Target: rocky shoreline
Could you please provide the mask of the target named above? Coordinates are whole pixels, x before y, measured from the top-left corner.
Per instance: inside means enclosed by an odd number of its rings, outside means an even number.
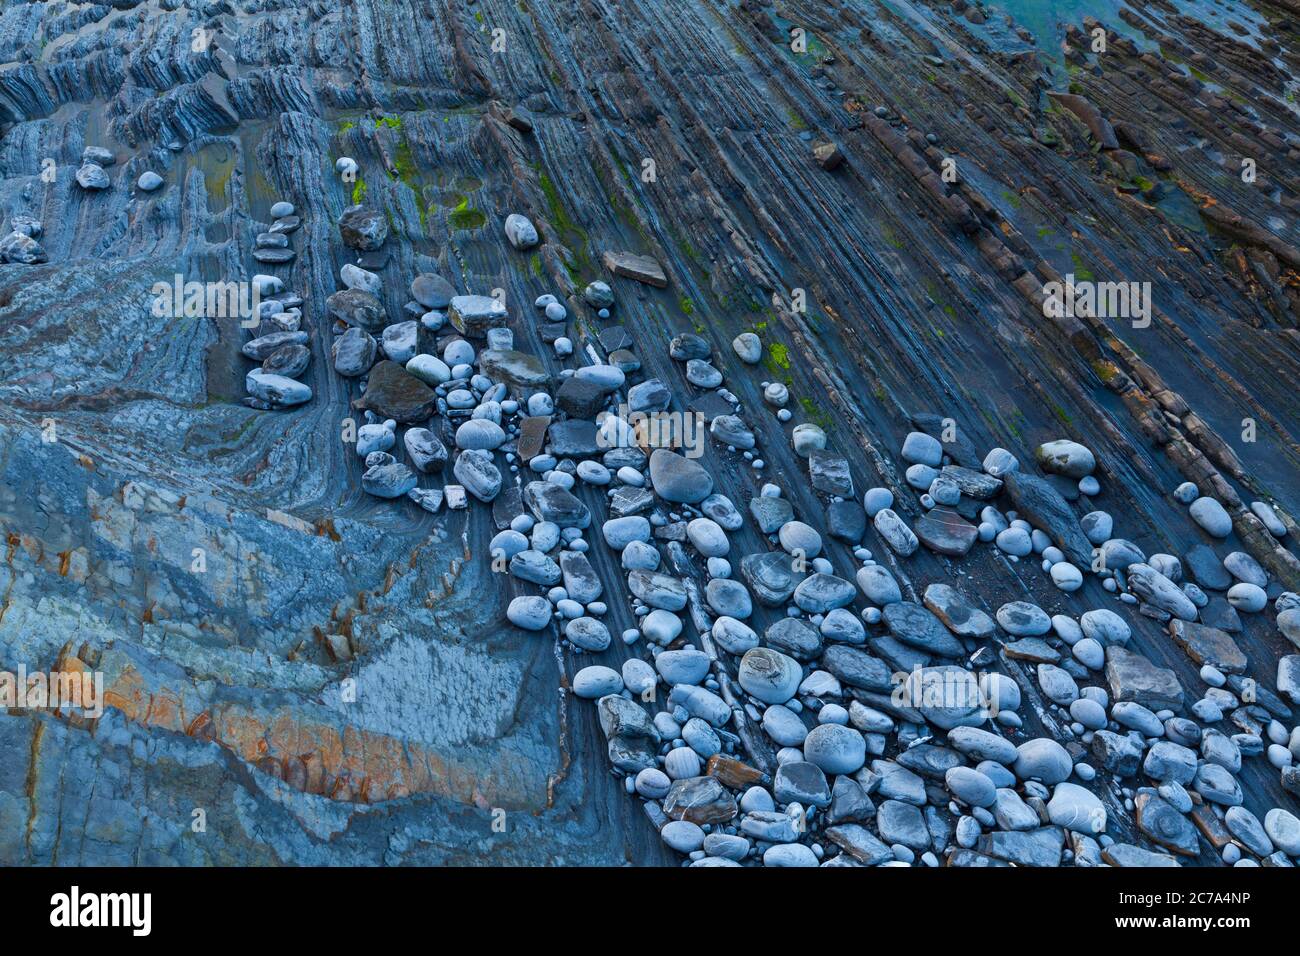
[[[0,394],[7,542],[0,664],[56,663],[105,673],[110,708],[96,721],[31,711],[1,715],[0,822],[5,863],[106,862],[1041,866],[1293,865],[1300,856],[1300,560],[1296,556],[1298,233],[1295,13],[1263,8],[1209,25],[1163,0],[1064,25],[1059,61],[990,4],[511,4],[130,1],[7,5],[0,13],[0,165],[0,308],[8,349]],[[257,293],[251,317],[150,311],[146,291],[172,278],[245,282]],[[1146,317],[1055,314],[1046,300],[1067,281],[1142,280],[1154,286]],[[104,782],[109,798],[71,791],[64,765]],[[212,824],[202,839],[189,826],[196,806]],[[684,49],[648,43],[672,28]]]

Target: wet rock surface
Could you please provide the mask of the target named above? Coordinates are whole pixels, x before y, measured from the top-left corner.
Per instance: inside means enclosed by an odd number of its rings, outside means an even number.
[[[360,864],[514,863],[819,865],[1180,865],[1296,858],[1300,617],[1297,298],[1300,127],[1286,102],[1294,34],[1274,8],[1256,10],[1245,36],[1220,32],[1161,3],[1123,9],[1104,59],[1088,53],[1088,20],[1008,48],[1003,20],[942,5],[653,5],[425,4],[222,3],[8,4],[0,11],[0,210],[1,520],[10,548],[0,571],[0,666],[101,672],[110,696],[94,719],[36,709],[0,714],[0,855],[2,863]],[[1154,283],[1150,315],[1053,314],[1043,297],[1070,280]],[[140,308],[191,282],[244,284],[258,305]],[[773,14],[817,37],[816,53],[791,55]],[[521,40],[513,68],[492,54],[490,24]],[[636,181],[640,142],[656,142],[657,182]],[[188,840],[191,806],[210,811],[206,841]],[[209,51],[189,47],[199,16],[214,32]],[[686,33],[680,46],[661,44],[662,16]],[[1260,183],[1240,179],[1241,154],[1257,159]]]

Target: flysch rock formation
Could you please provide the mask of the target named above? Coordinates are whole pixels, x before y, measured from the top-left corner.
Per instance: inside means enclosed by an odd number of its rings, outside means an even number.
[[[554,0],[115,0],[97,4],[11,1],[0,6],[0,644],[0,673],[83,672],[103,680],[102,711],[32,706],[0,710],[0,861],[7,864],[1292,865],[1300,853],[1300,558],[1300,400],[1300,123],[1295,104],[1300,9],[1293,0],[1105,2]]]

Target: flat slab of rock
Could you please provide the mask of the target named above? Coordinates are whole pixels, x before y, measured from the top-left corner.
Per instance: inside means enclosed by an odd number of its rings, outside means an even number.
[[[504,530],[510,527],[514,519],[523,514],[522,491],[517,485],[511,485],[502,491],[493,501],[492,514],[495,527],[499,530]]]
[[[937,582],[927,586],[923,599],[924,605],[951,631],[959,637],[969,637],[976,640],[983,640],[993,636],[997,629],[997,623],[983,611],[973,605],[955,588],[948,584],[941,584]]]
[[[517,452],[524,461],[528,461],[541,454],[546,442],[546,438],[551,421],[551,416],[527,416],[520,421],[520,431],[517,443]]]
[[[841,848],[846,854],[866,866],[876,866],[884,862],[895,859],[891,849],[863,826],[851,822],[836,826],[828,827],[825,832],[826,837]]]
[[[1168,629],[1173,639],[1197,665],[1209,664],[1224,673],[1243,673],[1247,666],[1247,658],[1230,635],[1216,627],[1175,619],[1169,622]]]
[[[867,644],[872,652],[887,662],[898,672],[910,672],[917,667],[927,667],[933,662],[928,653],[904,643],[889,635],[868,639]]]
[[[1155,843],[1178,854],[1189,856],[1198,856],[1200,850],[1198,832],[1190,820],[1157,794],[1143,790],[1134,798],[1135,806],[1134,821],[1139,830]]]
[[[712,776],[698,776],[674,781],[663,801],[663,811],[670,819],[687,821],[697,824],[715,824],[726,823],[737,815],[738,809],[734,798],[721,782]]]
[[[549,429],[549,440],[552,453],[558,457],[584,458],[595,456],[600,451],[596,426],[593,422],[580,419],[571,418],[564,421],[552,424]]]
[[[607,268],[616,276],[633,279],[660,288],[665,288],[668,284],[667,277],[659,263],[651,257],[627,252],[606,251],[602,257]]]
[[[1003,480],[978,470],[959,465],[945,465],[941,470],[941,474],[953,480],[963,495],[979,500],[992,500],[1003,490]]]
[[[565,489],[554,483],[545,481],[532,481],[523,490],[523,502],[537,520],[552,522],[562,528],[572,527],[585,528],[589,526],[591,518],[590,511],[584,503]]]
[[[1009,658],[1035,663],[1043,663],[1054,664],[1060,661],[1062,655],[1046,641],[1037,637],[1027,637],[1003,645],[1003,652]]]
[[[940,619],[925,607],[910,602],[902,601],[886,605],[882,612],[883,621],[892,635],[904,643],[943,657],[955,658],[964,655],[965,649],[961,642],[951,634]]]
[[[830,495],[846,498],[853,498],[854,488],[848,460],[838,453],[824,449],[815,449],[809,454],[808,463],[811,484],[818,490]]]
[[[508,319],[508,313],[505,306],[498,300],[488,296],[475,295],[453,296],[449,305],[448,318],[453,327],[463,335],[473,338],[484,338],[489,329],[506,326]]]
[[[1113,867],[1136,867],[1140,868],[1157,867],[1176,867],[1181,866],[1173,856],[1147,850],[1132,844],[1116,843],[1102,850],[1102,859]]]
[[[587,604],[598,599],[602,595],[603,587],[600,579],[584,553],[566,550],[560,552],[559,561],[562,572],[564,586],[568,597],[582,604]]]
[[[1106,648],[1106,677],[1113,701],[1134,701],[1154,711],[1163,709],[1180,710],[1183,700],[1183,689],[1173,671],[1157,666],[1144,657],[1119,645],[1111,645]]]
[[[949,585],[935,582],[926,587],[922,602],[948,629],[958,636],[980,640],[990,638],[996,632],[996,623],[990,615],[972,605],[955,589]]]
[[[848,686],[861,689],[888,692],[893,689],[890,670],[884,662],[864,652],[843,645],[835,644],[827,648],[822,656],[821,663],[822,667]]]
[[[624,517],[639,514],[652,508],[654,504],[654,495],[648,489],[631,486],[621,486],[616,489],[610,499],[610,513],[612,517]]]
[[[976,849],[983,854],[1023,866],[1040,867],[1054,867],[1059,866],[1065,841],[1064,831],[1060,827],[1050,826],[1028,831],[996,831],[982,835],[977,842]]]
[[[687,594],[685,587],[679,578],[657,572],[637,569],[630,572],[628,576],[629,589],[637,597],[652,607],[670,611],[680,611],[686,606]]]
[[[756,525],[762,534],[773,534],[779,531],[781,527],[793,519],[793,507],[789,500],[782,498],[763,496],[759,496],[751,499],[749,509]]]
[[[709,391],[698,396],[687,404],[688,411],[699,414],[706,421],[710,422],[717,417],[734,413],[734,407],[715,391]]]
[[[503,382],[515,388],[533,390],[544,389],[550,382],[551,378],[543,363],[534,355],[517,351],[488,349],[480,353],[480,366],[483,373],[495,381]]]
[[[382,419],[390,418],[400,423],[422,423],[432,416],[437,408],[437,394],[424,383],[406,371],[404,367],[394,362],[385,360],[378,363],[370,370],[366,389],[362,397],[353,403],[355,408],[372,411]]]
[[[830,536],[855,545],[862,540],[866,528],[866,513],[862,506],[855,500],[832,501],[826,508],[827,529]]]
[[[1183,565],[1193,581],[1204,589],[1226,591],[1233,585],[1234,579],[1224,566],[1220,557],[1208,545],[1198,544],[1187,551],[1183,558]]]
[[[978,537],[978,529],[964,518],[954,509],[941,505],[932,509],[915,522],[914,531],[918,539],[932,550],[948,556],[959,557],[968,553]]]

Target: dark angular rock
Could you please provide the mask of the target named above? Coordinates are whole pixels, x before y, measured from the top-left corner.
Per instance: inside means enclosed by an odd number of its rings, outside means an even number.
[[[663,811],[670,819],[687,821],[698,824],[723,824],[737,816],[738,808],[733,795],[713,776],[700,776],[675,780],[670,787],[663,801]]]
[[[811,484],[816,489],[830,495],[851,499],[855,493],[848,459],[828,449],[812,450],[808,458],[808,464]]]
[[[1225,674],[1245,672],[1247,659],[1234,640],[1225,632],[1209,626],[1175,619],[1169,622],[1168,629],[1173,639],[1197,665],[1212,665]]]
[[[517,442],[517,452],[524,461],[529,461],[542,453],[551,422],[551,416],[528,416],[521,419],[519,425],[519,436]]]
[[[386,239],[388,232],[387,220],[379,211],[359,205],[354,205],[344,210],[338,221],[339,231],[344,244],[352,248],[365,251],[378,249]]]
[[[961,642],[950,633],[938,617],[921,605],[904,601],[887,604],[882,611],[883,620],[892,635],[907,644],[943,657],[956,658],[964,655],[965,649]]]
[[[552,482],[540,481],[532,481],[524,487],[522,501],[537,520],[552,522],[562,528],[572,527],[585,528],[590,525],[591,517],[590,512],[586,505],[567,490]]]
[[[1073,510],[1058,491],[1044,479],[1017,471],[1003,476],[1004,486],[1020,516],[1045,532],[1075,566],[1084,569],[1092,566],[1092,548],[1082,531]]]
[[[667,288],[668,280],[660,264],[653,258],[628,252],[620,252],[606,251],[603,257],[605,265],[614,275],[633,279],[660,288]]]
[[[868,690],[886,692],[894,690],[889,669],[882,661],[866,653],[841,644],[833,644],[824,651],[822,658],[822,666],[847,686]]]
[[[827,529],[831,537],[856,545],[861,541],[866,529],[866,514],[862,506],[855,500],[832,501],[827,507]]]
[[[437,407],[437,394],[423,382],[406,372],[400,364],[385,360],[376,364],[370,371],[365,392],[361,398],[353,402],[354,408],[372,411],[382,419],[391,418],[400,423],[421,424],[433,415]]]
[[[996,831],[982,835],[977,842],[978,852],[1022,866],[1043,867],[1054,867],[1059,866],[1064,845],[1064,832],[1060,827],[1051,826],[1027,831]]]
[[[1156,666],[1144,657],[1119,645],[1108,645],[1105,650],[1106,658],[1105,673],[1113,701],[1133,701],[1156,711],[1166,708],[1176,710],[1181,708],[1183,700],[1183,690],[1173,671]]]
[[[963,518],[957,511],[948,507],[940,506],[932,509],[914,523],[914,532],[919,540],[932,550],[948,556],[959,557],[968,553],[978,537],[978,528]]]
[[[1226,591],[1232,586],[1234,580],[1223,564],[1221,559],[1208,545],[1198,544],[1187,551],[1183,557],[1183,565],[1193,581],[1204,589]]]
[[[941,474],[953,480],[964,495],[978,500],[991,500],[1001,493],[1003,486],[1002,480],[977,469],[958,465],[945,465],[941,470]]]
[[[1141,764],[1143,753],[1143,749],[1128,736],[1118,734],[1108,730],[1097,730],[1089,747],[1094,757],[1103,768],[1119,777],[1131,777],[1136,775]]]
[[[606,386],[593,380],[571,376],[563,381],[555,395],[555,401],[557,408],[574,418],[593,419],[604,407],[610,391]]]
[[[849,775],[836,776],[831,793],[831,803],[825,820],[832,825],[869,820],[875,814],[875,807],[863,787]]]
[[[381,302],[372,294],[360,289],[347,289],[331,294],[326,301],[326,306],[331,315],[353,326],[371,333],[381,332],[388,323],[386,313]]]
[[[764,534],[774,534],[785,524],[793,519],[793,507],[788,499],[764,496],[759,496],[751,499],[749,507],[750,512],[760,532]]]
[[[797,802],[805,806],[828,807],[831,802],[831,792],[824,772],[817,765],[804,761],[792,761],[780,765],[774,775],[773,794],[778,802],[784,804]]]
[[[597,428],[593,422],[575,418],[571,418],[561,422],[551,424],[549,431],[549,441],[552,453],[558,457],[585,458],[595,456],[600,451],[597,435]]]

